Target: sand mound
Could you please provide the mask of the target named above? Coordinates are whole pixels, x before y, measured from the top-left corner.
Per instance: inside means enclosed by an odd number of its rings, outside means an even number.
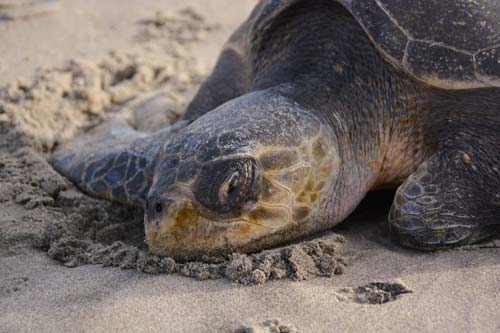
[[[117,108],[148,91],[159,89],[172,105],[165,112],[178,112],[184,108],[189,98],[207,74],[200,68],[195,59],[189,56],[189,46],[198,39],[192,36],[208,31],[211,27],[204,24],[202,19],[189,10],[184,10],[178,14],[175,20],[168,15],[158,14],[152,20],[145,20],[137,38],[139,42],[136,50],[131,49],[126,52],[112,52],[100,61],[72,60],[60,68],[40,68],[32,80],[20,79],[8,85],[0,90],[0,125],[17,133],[20,139],[38,151],[46,152],[51,150],[57,142],[65,141],[73,137],[83,128],[95,125],[107,117]],[[192,35],[185,36],[178,31],[183,31]],[[134,105],[145,99],[139,97]],[[163,22],[162,26],[151,22]]]
[[[199,262],[176,263],[172,258],[161,258],[151,254],[144,242],[142,211],[91,198],[82,193],[54,170],[46,159],[57,144],[68,140],[111,117],[123,117],[134,127],[143,131],[154,131],[175,122],[206,74],[191,55],[190,47],[216,27],[208,25],[202,16],[189,8],[177,13],[159,13],[142,21],[136,37],[138,47],[127,52],[112,52],[101,61],[73,60],[59,68],[41,68],[31,80],[20,79],[0,90],[0,212],[0,218],[7,222],[0,224],[0,241],[6,248],[21,241],[35,242],[38,247],[46,250],[50,257],[72,267],[87,264],[99,264],[137,270],[147,273],[177,273],[199,279],[211,279],[224,277],[243,284],[256,284],[271,280],[287,278],[303,280],[316,276],[332,276],[343,272],[345,262],[341,256],[344,241],[341,236],[330,234],[315,240],[251,255],[235,254],[228,258],[204,258]]]
[[[69,267],[74,267],[85,264],[98,264],[136,270],[146,273],[157,274],[167,274],[176,273],[201,280],[214,279],[224,277],[232,281],[244,284],[259,284],[267,281],[288,278],[299,281],[318,276],[332,276],[336,274],[342,274],[346,263],[342,257],[344,238],[335,234],[330,234],[314,240],[249,255],[234,253],[228,257],[208,257],[196,262],[177,262],[171,258],[157,256],[149,252],[144,242],[144,234],[141,221],[141,212],[115,207],[113,216],[109,214],[112,207],[104,208],[80,195],[81,203],[77,205],[71,220],[49,225],[43,236],[36,241],[37,246],[48,251],[49,256]],[[92,215],[97,219],[91,223],[81,223],[85,218]],[[68,193],[64,193],[62,197],[68,197]],[[73,197],[76,191],[69,195]],[[126,218],[131,215],[136,218]],[[100,212],[95,211],[100,208]]]

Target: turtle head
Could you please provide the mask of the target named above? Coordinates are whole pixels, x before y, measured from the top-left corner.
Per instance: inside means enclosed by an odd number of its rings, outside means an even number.
[[[313,227],[312,219],[319,219],[329,178],[335,175],[338,168],[338,158],[318,118],[286,98],[267,93],[258,92],[246,95],[223,105],[195,121],[165,145],[156,164],[145,216],[146,240],[151,250],[157,254],[183,258],[191,258],[235,250],[249,251],[274,245],[298,236]]]

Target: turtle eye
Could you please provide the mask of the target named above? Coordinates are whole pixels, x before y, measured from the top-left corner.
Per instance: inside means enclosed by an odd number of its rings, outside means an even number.
[[[238,170],[229,175],[225,181],[222,184],[219,189],[218,196],[219,201],[222,203],[226,203],[228,198],[236,193],[238,187],[240,174]]]
[[[255,159],[247,158],[214,161],[204,166],[194,188],[194,193],[198,202],[211,211],[226,215],[239,214],[249,202],[256,202],[260,193],[259,188],[260,180]]]

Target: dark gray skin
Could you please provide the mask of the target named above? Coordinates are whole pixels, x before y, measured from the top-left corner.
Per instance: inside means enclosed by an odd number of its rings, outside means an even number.
[[[233,35],[223,51],[213,72],[201,88],[178,125],[151,136],[137,133],[123,125],[100,128],[60,148],[54,155],[53,165],[86,192],[107,199],[144,207],[147,242],[153,252],[178,258],[190,258],[233,250],[253,251],[287,242],[331,227],[344,220],[370,190],[382,187],[399,186],[389,217],[389,225],[402,245],[420,249],[431,250],[473,243],[500,233],[500,88],[451,90],[439,89],[417,80],[389,62],[376,48],[356,19],[341,5],[331,0],[297,1],[272,17],[274,1],[261,2],[247,21]],[[291,206],[287,221],[274,208],[257,210],[261,202],[282,203],[277,195],[269,195],[267,179],[277,171],[287,170],[286,156],[297,155],[303,145],[308,146],[313,184],[288,192],[293,202],[302,206]],[[306,188],[320,184],[322,189],[300,202]],[[114,138],[107,133],[111,127],[118,131]],[[277,149],[286,153],[268,157]],[[290,182],[290,175],[285,172],[285,183]]]

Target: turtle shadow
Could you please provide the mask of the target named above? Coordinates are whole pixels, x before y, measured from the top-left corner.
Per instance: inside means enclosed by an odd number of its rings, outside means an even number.
[[[379,190],[368,193],[352,214],[348,218],[332,230],[345,236],[349,243],[355,244],[354,247],[358,250],[367,250],[382,247],[388,250],[398,251],[402,249],[395,240],[389,229],[388,218],[388,214],[395,194],[395,190]],[[407,251],[410,253],[416,251]]]

